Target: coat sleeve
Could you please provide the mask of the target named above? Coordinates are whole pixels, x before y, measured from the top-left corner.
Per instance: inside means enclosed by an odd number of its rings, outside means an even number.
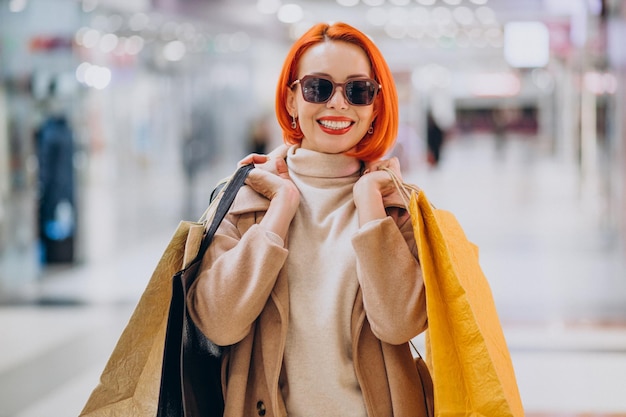
[[[242,234],[236,227],[238,216],[228,215],[221,224],[202,262],[198,276],[188,293],[187,300],[191,317],[206,336],[218,345],[226,346],[239,342],[248,334],[254,322],[261,313],[271,293],[279,273],[287,257],[287,251],[278,237],[266,231],[259,224],[254,224]]]
[[[405,212],[396,222],[392,217],[370,222],[362,227],[353,237],[352,242],[357,258],[357,273],[363,296],[363,302],[367,318],[374,334],[383,341],[392,344],[403,344],[425,330],[427,326],[426,305],[424,283],[418,259],[414,234],[409,214]]]

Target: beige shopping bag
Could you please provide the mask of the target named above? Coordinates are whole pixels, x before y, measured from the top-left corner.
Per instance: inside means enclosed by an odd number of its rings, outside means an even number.
[[[111,417],[115,416],[134,417],[155,417],[158,408],[165,339],[169,309],[172,296],[172,277],[191,263],[197,256],[207,228],[215,217],[218,205],[227,187],[218,187],[214,192],[216,196],[198,222],[181,221],[163,253],[127,325],[123,331],[101,375],[99,383],[92,392],[79,417]],[[219,184],[228,184],[236,174],[223,180]]]
[[[206,225],[202,222],[182,221],[174,233],[154,271],[128,323],[120,337],[101,375],[99,383],[91,394],[80,416],[101,417],[116,416],[132,417],[155,416],[158,403],[165,333],[172,290],[171,277],[193,259],[198,250]]]

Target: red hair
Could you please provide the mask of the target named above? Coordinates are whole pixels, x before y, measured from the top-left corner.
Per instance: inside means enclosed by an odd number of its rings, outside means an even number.
[[[374,78],[382,87],[375,99],[374,108],[373,133],[365,135],[356,148],[350,155],[364,161],[372,161],[382,158],[392,147],[396,140],[398,128],[398,99],[393,76],[384,58],[378,48],[366,35],[350,25],[343,23],[328,24],[324,23],[318,23],[311,28],[294,43],[287,55],[281,72],[278,81],[275,106],[276,116],[283,132],[283,138],[286,144],[300,144],[303,138],[303,134],[298,125],[295,130],[291,127],[292,119],[288,111],[286,103],[291,84],[297,79],[298,65],[302,56],[309,48],[323,42],[336,41],[346,42],[358,46],[365,52],[369,59]]]

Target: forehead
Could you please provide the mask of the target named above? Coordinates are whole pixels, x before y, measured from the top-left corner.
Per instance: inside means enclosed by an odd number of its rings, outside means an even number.
[[[326,41],[313,46],[306,51],[302,56],[299,63],[299,76],[315,73],[331,75],[334,78],[339,79],[357,75],[371,76],[371,64],[364,50],[355,44],[341,41]]]

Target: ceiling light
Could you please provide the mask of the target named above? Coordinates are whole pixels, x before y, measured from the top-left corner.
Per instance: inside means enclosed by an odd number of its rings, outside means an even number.
[[[99,43],[99,47],[100,51],[104,53],[108,53],[114,50],[118,46],[119,38],[115,34],[110,33],[103,35],[100,39]]]
[[[143,13],[136,13],[130,18],[128,23],[131,30],[134,31],[140,31],[144,29],[148,26],[149,22],[149,16]]]
[[[385,31],[388,36],[394,39],[400,39],[404,38],[407,34],[407,29],[405,25],[399,24],[395,22],[389,21],[385,26]]]
[[[487,25],[496,24],[497,20],[494,10],[486,6],[482,6],[475,9],[475,13],[476,17],[482,24]]]
[[[85,75],[91,64],[87,62],[82,62],[77,68],[75,72],[76,78],[80,83],[85,83]]]
[[[452,13],[455,19],[459,24],[467,26],[472,24],[474,21],[474,15],[471,9],[465,6],[461,6],[454,9]]]
[[[267,14],[272,14],[276,13],[279,9],[281,5],[281,1],[279,0],[258,0],[256,5],[257,9],[260,13]]]
[[[144,39],[137,35],[132,35],[126,40],[125,45],[125,51],[130,55],[136,55],[143,49],[144,45]]]
[[[302,7],[296,4],[288,4],[281,6],[278,12],[277,16],[280,21],[284,23],[295,23],[299,21],[303,18],[303,11]]]
[[[423,7],[415,7],[410,11],[409,16],[409,21],[413,24],[423,26],[425,26],[429,24],[431,20],[431,16],[429,10]]]
[[[171,61],[180,61],[184,56],[186,52],[186,48],[184,43],[178,40],[173,40],[175,41],[168,42],[163,49],[163,55],[166,60]]]
[[[95,10],[98,6],[98,0],[83,0],[82,3],[82,11],[86,13],[89,13]]]
[[[395,7],[389,10],[389,20],[396,24],[401,25],[405,25],[407,21],[407,14],[405,9],[401,7]]]
[[[112,77],[111,70],[107,68],[85,62],[84,62],[76,69],[76,77],[78,81],[87,85],[87,86],[101,90],[105,88],[110,84]]]
[[[339,5],[341,6],[348,7],[352,7],[358,5],[359,1],[360,0],[336,0]]]
[[[366,18],[371,25],[379,26],[383,26],[386,22],[388,17],[387,14],[387,10],[382,7],[373,7],[368,10],[366,14]]]
[[[11,0],[9,4],[9,10],[14,13],[18,13],[24,11],[27,5],[27,0]]]
[[[100,40],[101,35],[100,32],[94,29],[88,29],[84,34],[82,37],[82,45],[86,48],[92,48],[96,46]]]
[[[523,67],[527,68],[538,67],[542,67],[548,64],[550,54],[549,47],[549,33],[546,25],[538,21],[528,21],[526,22],[510,22],[505,25],[504,32],[504,56],[507,62],[513,67]]]
[[[452,14],[448,8],[440,6],[432,10],[432,14],[431,15],[434,21],[438,23],[439,24],[445,24],[449,23],[452,19]]]
[[[89,28],[85,27],[80,27],[82,28],[78,29],[74,36],[75,41],[77,45],[83,46],[83,38],[85,35],[89,30]]]
[[[501,41],[503,36],[502,31],[497,27],[491,27],[493,28],[486,29],[484,33],[484,35],[488,40],[493,41]]]

